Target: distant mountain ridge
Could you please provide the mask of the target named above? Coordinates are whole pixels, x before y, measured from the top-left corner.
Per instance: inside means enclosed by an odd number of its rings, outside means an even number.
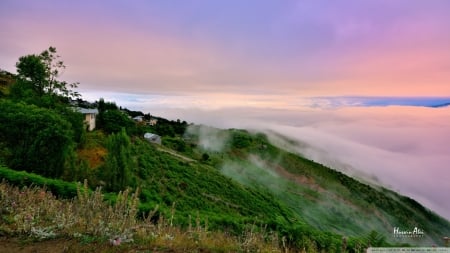
[[[447,107],[450,106],[450,102],[446,103],[430,106],[432,107],[437,108],[443,107]]]
[[[355,106],[359,107],[388,106],[409,106],[428,107],[433,108],[444,107],[450,105],[450,97],[395,97],[373,96],[336,96],[334,97],[317,97],[311,98],[311,103],[313,107],[338,107]]]

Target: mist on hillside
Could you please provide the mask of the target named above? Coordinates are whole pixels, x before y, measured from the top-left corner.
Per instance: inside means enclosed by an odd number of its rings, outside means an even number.
[[[188,121],[220,128],[240,128],[253,129],[266,132],[272,142],[293,152],[297,152],[308,158],[368,182],[381,185],[413,198],[444,217],[450,220],[450,203],[447,196],[450,190],[448,166],[450,159],[448,152],[448,143],[450,143],[450,108],[425,108],[391,106],[387,107],[350,107],[338,109],[315,109],[291,110],[238,108],[209,111],[196,109],[165,109],[153,110],[154,114],[164,115],[169,118],[181,118]],[[217,144],[214,138],[202,143],[208,147],[220,147],[222,140],[217,139]]]
[[[186,129],[185,136],[188,137],[192,135],[198,136],[198,145],[203,149],[207,151],[214,152],[219,152],[223,150],[229,139],[229,134],[216,128],[204,125],[198,127],[190,126]]]

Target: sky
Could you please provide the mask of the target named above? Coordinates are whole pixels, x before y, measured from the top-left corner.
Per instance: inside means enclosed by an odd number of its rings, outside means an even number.
[[[380,182],[412,197],[450,219],[450,204],[446,195],[450,190],[448,142],[450,138],[450,109],[446,107],[433,108],[450,102],[450,1],[392,0],[324,0],[286,1],[246,0],[211,1],[203,0],[105,1],[1,0],[0,5],[0,68],[15,73],[15,64],[20,56],[41,52],[50,46],[56,47],[67,67],[60,79],[80,83],[79,90],[85,99],[93,101],[101,97],[127,107],[165,117],[218,126],[237,127],[271,128],[309,144],[311,148],[299,150],[320,161],[344,169],[349,168],[376,177]]]

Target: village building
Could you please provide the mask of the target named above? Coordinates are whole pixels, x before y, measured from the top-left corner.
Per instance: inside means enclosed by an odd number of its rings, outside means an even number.
[[[93,109],[79,108],[74,109],[84,115],[84,122],[87,127],[87,130],[90,131],[94,130],[96,126],[95,124],[96,122],[96,118],[98,114],[98,109]]]
[[[160,146],[161,142],[161,137],[158,135],[151,133],[145,133],[144,135],[144,139],[145,139],[150,142],[153,143],[159,144]]]
[[[137,122],[142,122],[143,120],[143,116],[137,116],[132,119]]]
[[[157,124],[158,120],[154,118],[151,118],[148,122],[147,124],[151,126],[155,126]]]

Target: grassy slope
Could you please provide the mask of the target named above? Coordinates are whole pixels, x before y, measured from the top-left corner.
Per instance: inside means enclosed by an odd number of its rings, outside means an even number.
[[[187,147],[178,155],[174,155],[165,148],[161,149],[138,138],[133,139],[132,152],[135,165],[136,184],[141,187],[141,211],[150,211],[159,206],[157,216],[170,217],[174,214],[174,223],[185,226],[196,220],[208,228],[240,233],[247,224],[264,224],[289,236],[295,233],[313,237],[322,248],[329,247],[330,239],[336,245],[340,242],[338,234],[353,237],[362,237],[374,230],[384,235],[388,241],[394,241],[392,235],[393,227],[398,226],[406,229],[416,226],[426,231],[426,238],[411,240],[400,239],[396,242],[407,242],[418,245],[440,244],[440,237],[450,232],[450,226],[448,222],[427,210],[413,200],[384,189],[375,189],[333,170],[271,145],[263,135],[251,135],[245,131],[231,130],[219,130],[207,136],[217,142],[222,141],[220,149],[202,146],[202,141],[197,132],[191,133],[187,141]],[[87,134],[86,150],[101,150],[105,137],[97,132]],[[93,172],[101,168],[101,156],[96,160],[98,168],[92,168]],[[206,161],[202,161],[202,156],[206,152],[210,158]],[[333,232],[335,235],[319,232],[319,230]]]
[[[208,217],[210,223],[215,219],[219,221],[225,219],[244,221],[249,218],[258,218],[262,221],[273,220],[275,214],[281,215],[285,219],[294,215],[278,203],[267,193],[262,193],[251,188],[245,187],[222,175],[215,169],[199,162],[187,162],[183,159],[166,152],[160,151],[153,146],[137,139],[133,149],[137,157],[138,168],[135,172],[141,177],[140,182],[142,189],[142,200],[152,205],[161,205],[169,209],[174,203],[177,213],[181,213],[180,222],[190,214],[198,213],[204,217]],[[143,152],[147,155],[137,155]]]
[[[292,228],[289,224],[294,224],[303,231],[308,231],[312,240],[319,235],[323,241],[321,248],[327,248],[332,242],[336,245],[340,242],[338,237],[331,238],[329,234],[322,234],[308,226],[303,222],[289,209],[277,201],[270,192],[244,186],[223,175],[215,168],[205,163],[197,161],[187,162],[183,155],[173,155],[174,151],[168,153],[167,149],[163,150],[138,138],[134,138],[132,148],[133,157],[136,166],[133,173],[137,176],[136,183],[140,189],[139,197],[141,202],[138,209],[142,212],[148,212],[160,207],[152,219],[156,221],[163,217],[177,225],[186,229],[192,225],[204,227],[212,231],[219,230],[231,235],[241,236],[249,230],[270,230],[282,231],[286,234]],[[11,170],[0,166],[0,176],[15,185],[33,185],[44,186],[59,196],[72,198],[76,193],[76,184],[54,179],[48,179],[38,175]],[[104,144],[104,135],[94,132],[87,135],[88,140],[83,149],[96,150]],[[108,199],[114,200],[115,196],[108,194]],[[102,167],[91,168],[93,173]],[[308,238],[302,242],[311,242]]]
[[[35,186],[25,187],[17,187],[5,182],[0,182],[0,252],[134,252],[283,252],[276,235],[269,233],[256,233],[249,229],[239,236],[235,236],[219,231],[210,231],[202,224],[194,222],[189,228],[182,229],[178,226],[173,226],[169,220],[160,219],[156,226],[147,219],[136,219],[137,196],[127,191],[116,194],[116,200],[114,204],[104,200],[101,191],[89,192],[86,185],[78,188],[76,195],[73,199],[58,199],[51,193],[40,187]],[[1,167],[0,171],[8,177],[18,173]],[[39,183],[38,176],[29,174],[33,181]],[[47,180],[53,185],[59,180]],[[72,184],[65,182],[57,182],[63,184]],[[311,248],[312,252],[316,252],[315,248]]]
[[[299,224],[306,227],[310,225],[317,229],[351,237],[359,237],[375,231],[385,236],[387,241],[420,245],[440,244],[442,236],[450,233],[450,223],[428,210],[415,201],[383,188],[374,188],[336,171],[271,145],[264,135],[254,135],[238,130],[212,130],[205,135],[200,129],[191,130],[186,142],[187,146],[180,155],[175,155],[166,148],[159,148],[138,139],[134,140],[133,151],[137,166],[134,173],[139,176],[138,181],[142,188],[141,200],[146,203],[148,211],[159,205],[164,215],[168,215],[175,202],[175,219],[180,224],[187,224],[189,216],[200,216],[204,222],[208,221],[212,227],[222,229],[236,229],[255,220],[267,224],[275,229],[281,224]],[[417,227],[426,231],[424,238],[415,239],[393,238],[393,227],[408,229]],[[203,147],[204,138],[214,142]],[[208,161],[201,161],[204,153],[209,155]],[[166,139],[165,143],[172,143]]]
[[[212,158],[219,159],[219,163],[222,173],[240,182],[245,185],[269,191],[276,196],[278,200],[304,219],[309,224],[319,229],[349,236],[356,236],[376,231],[384,235],[388,241],[424,245],[441,244],[442,236],[450,234],[450,223],[422,206],[414,200],[383,188],[374,188],[336,171],[299,156],[274,147],[262,136],[254,136],[242,131],[233,130],[231,136],[231,143],[235,142],[234,138],[243,134],[249,138],[246,144],[240,148],[229,146],[224,148],[225,155],[219,154]],[[410,239],[393,237],[394,226],[409,230],[417,227],[424,230],[426,235],[422,238]]]
[[[134,162],[133,174],[135,175],[135,184],[141,188],[140,198],[142,203],[141,207],[142,211],[152,211],[157,205],[162,216],[169,217],[174,209],[174,219],[177,224],[187,225],[189,221],[189,215],[193,219],[200,218],[202,222],[207,222],[211,229],[238,230],[246,224],[253,223],[256,219],[259,224],[268,224],[275,228],[274,220],[286,223],[295,220],[297,216],[290,210],[276,201],[273,195],[267,191],[260,191],[253,188],[244,186],[226,176],[222,175],[217,169],[208,164],[195,160],[197,157],[192,153],[184,155],[168,148],[150,144],[139,138],[134,138],[131,152]],[[98,152],[104,145],[106,136],[96,131],[87,133],[86,142],[78,153],[82,155],[89,160],[95,159],[97,167],[92,169],[93,174],[102,168]],[[90,183],[94,187],[102,183],[94,181]]]

